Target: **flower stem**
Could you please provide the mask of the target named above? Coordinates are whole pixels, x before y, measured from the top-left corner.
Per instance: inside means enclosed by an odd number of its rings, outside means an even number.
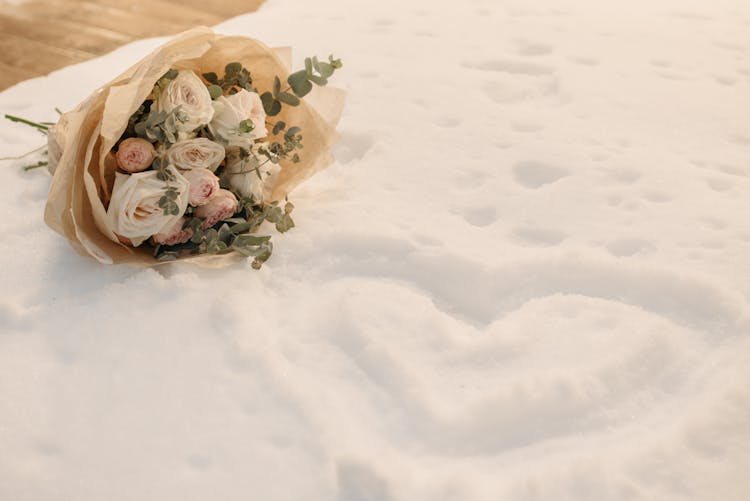
[[[22,159],[26,157],[47,147],[47,145],[43,145],[39,147],[24,154],[18,156],[12,157],[0,157],[0,161],[11,160],[18,160]]]
[[[41,167],[47,166],[49,162],[45,161],[40,161],[35,164],[24,166],[22,170],[27,171]]]
[[[13,122],[22,123],[28,125],[37,129],[41,131],[45,134],[47,134],[50,125],[47,125],[43,123],[34,122],[23,118],[7,114],[5,114],[5,118]]]

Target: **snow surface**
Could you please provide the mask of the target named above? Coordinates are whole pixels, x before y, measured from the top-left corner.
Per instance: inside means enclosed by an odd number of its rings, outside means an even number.
[[[22,173],[17,162],[2,164],[0,301],[0,500],[249,500],[428,501],[519,500],[745,500],[750,498],[750,222],[747,205],[750,192],[750,5],[744,0],[602,2],[598,0],[417,1],[271,0],[259,12],[229,20],[218,31],[255,36],[273,45],[293,45],[298,66],[305,55],[335,53],[346,65],[335,81],[349,90],[337,163],[293,193],[298,229],[276,239],[275,255],[259,273],[242,264],[214,271],[182,263],[149,270],[105,266],[79,256],[41,220],[50,177],[41,171]],[[161,40],[138,41],[104,57],[20,84],[0,94],[0,112],[54,120],[53,106],[68,108],[157,45]],[[34,131],[5,122],[0,127],[0,151],[13,156],[41,143]]]

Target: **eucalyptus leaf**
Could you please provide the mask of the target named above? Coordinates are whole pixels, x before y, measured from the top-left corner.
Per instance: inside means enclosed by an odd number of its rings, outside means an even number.
[[[233,235],[230,229],[228,224],[224,223],[220,228],[218,232],[218,238],[221,242],[225,244],[229,244],[230,240]]]
[[[242,71],[242,64],[238,62],[233,62],[226,65],[225,70],[225,79],[229,77],[235,76]]]
[[[296,96],[292,94],[286,92],[282,92],[277,95],[277,99],[283,103],[292,106],[298,106],[300,103],[300,99]]]
[[[212,85],[208,87],[208,89],[209,93],[212,100],[214,100],[221,96],[223,94],[223,90],[220,86],[216,85]]]
[[[281,103],[273,97],[273,95],[269,92],[264,92],[260,97],[265,111],[268,116],[275,116],[280,112],[281,108]]]
[[[319,73],[320,73],[322,77],[327,78],[334,74],[335,69],[334,68],[331,64],[323,62],[319,62]]]
[[[295,226],[294,222],[291,217],[288,213],[284,213],[279,221],[275,225],[277,231],[283,233],[291,229]]]
[[[272,132],[273,135],[276,135],[286,127],[286,123],[282,121],[278,121],[274,126]]]
[[[317,85],[321,86],[325,86],[327,83],[327,79],[321,76],[315,75],[309,75],[309,80]]]
[[[291,87],[292,90],[297,97],[303,97],[309,93],[313,87],[308,78],[308,74],[304,71],[299,71],[289,75],[287,81]]]
[[[257,246],[269,241],[272,236],[261,236],[246,234],[236,235],[232,245],[236,247],[246,248],[250,246]]]

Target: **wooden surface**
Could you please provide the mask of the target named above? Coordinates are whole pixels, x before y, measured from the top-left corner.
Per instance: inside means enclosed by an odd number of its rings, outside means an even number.
[[[46,74],[53,70],[98,56],[136,39],[173,34],[198,25],[212,26],[230,17],[254,11],[262,4],[262,0],[15,0],[0,0],[0,90],[26,79]]]

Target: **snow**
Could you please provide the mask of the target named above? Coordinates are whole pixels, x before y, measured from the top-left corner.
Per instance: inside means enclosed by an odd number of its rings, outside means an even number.
[[[77,254],[41,220],[50,177],[40,171],[23,173],[19,161],[2,164],[0,299],[0,500],[329,500],[348,501],[451,500],[746,500],[750,489],[750,305],[750,161],[750,46],[750,5],[740,0],[689,1],[499,0],[452,2],[378,0],[374,2],[270,0],[259,12],[229,20],[216,31],[254,36],[272,45],[293,45],[298,67],[305,55],[333,53],[346,64],[335,80],[349,92],[335,164],[293,193],[297,229],[276,239],[275,255],[259,273],[242,264],[216,270],[180,263],[149,270],[100,265]],[[69,108],[164,40],[139,40],[104,57],[20,84],[0,94],[0,112],[54,120],[53,107]],[[0,127],[0,152],[15,156],[41,144],[38,133],[4,122]]]

